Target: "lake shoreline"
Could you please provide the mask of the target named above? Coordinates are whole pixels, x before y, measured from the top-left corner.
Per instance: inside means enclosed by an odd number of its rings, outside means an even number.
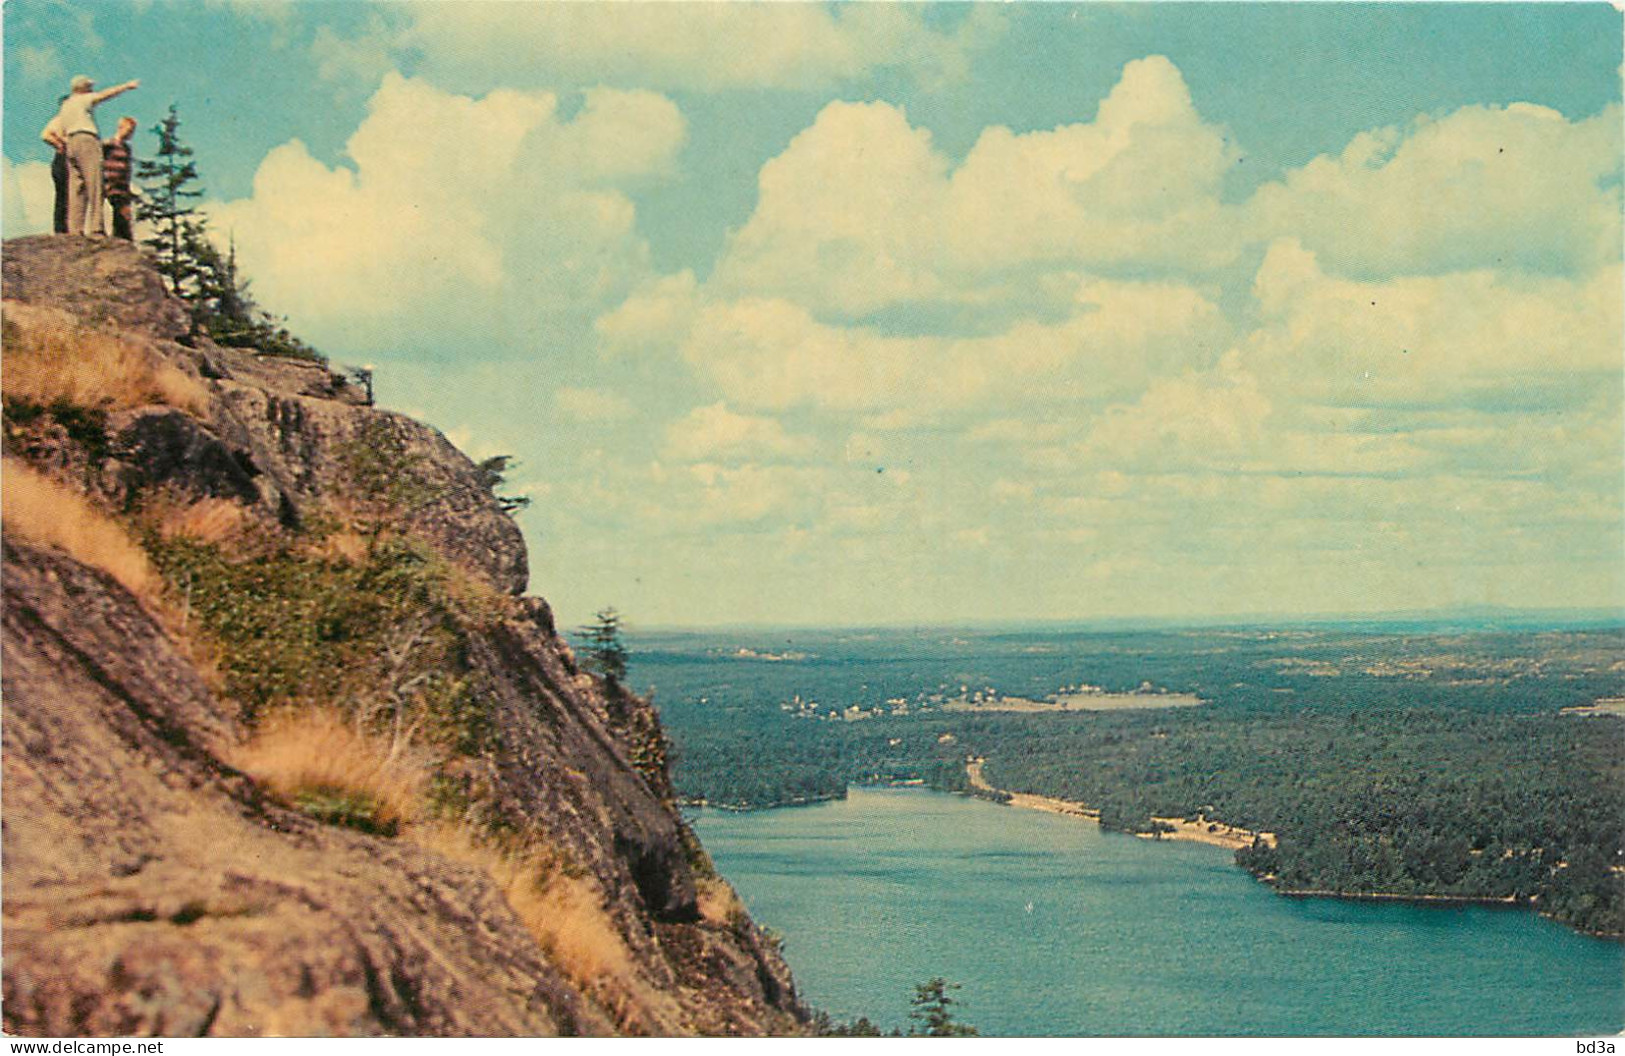
[[[1255,874],[1253,878],[1277,894],[1294,899],[1324,898],[1342,901],[1374,902],[1426,906],[1468,905],[1493,908],[1528,909],[1579,934],[1615,942],[1625,942],[1625,934],[1585,929],[1558,919],[1540,909],[1535,897],[1489,896],[1388,892],[1355,892],[1330,889],[1295,889],[1278,886],[1273,876]],[[1210,821],[1152,817],[1151,821],[1173,826],[1159,836],[1146,832],[1131,833],[1138,838],[1202,843],[1237,850],[1252,845],[1254,838],[1262,839],[1270,847],[1276,846],[1276,834],[1247,830]],[[987,782],[982,772],[983,760],[967,760],[966,771],[972,794],[996,803],[1079,818],[1100,825],[1100,811],[1083,803],[999,789]],[[1221,826],[1216,830],[1208,829],[1209,825]]]
[[[1215,850],[1157,847],[1075,824],[1052,811],[1000,811],[989,801],[943,789],[852,786],[845,804],[828,803],[816,811],[702,812],[695,831],[747,906],[784,937],[801,995],[840,1020],[864,1015],[883,1026],[906,1024],[913,981],[939,975],[963,984],[965,1021],[1000,1036],[1220,1035],[1237,1030],[1260,1035],[1532,1035],[1581,1030],[1618,1030],[1619,949],[1503,908],[1284,900]],[[1169,905],[1187,910],[1177,925],[1167,916]]]
[[[814,806],[825,803],[842,801],[848,797],[844,789],[839,793],[831,793],[826,795],[801,797],[761,804],[746,804],[709,801],[703,798],[680,797],[675,801],[679,808],[698,808],[711,809],[735,813],[751,813],[786,808]]]
[[[1510,908],[1522,908],[1534,904],[1533,898],[1520,899],[1516,896],[1481,896],[1442,894],[1343,891],[1332,889],[1295,889],[1276,886],[1269,877],[1260,877],[1275,893],[1291,898],[1327,898],[1345,901],[1380,902],[1422,905],[1467,905]]]
[[[1152,817],[1151,821],[1165,827],[1160,833],[1146,832],[1130,833],[1140,838],[1202,843],[1236,850],[1254,845],[1255,840],[1262,840],[1266,846],[1275,846],[1276,838],[1273,833],[1252,831],[1200,816],[1195,820],[1170,817]],[[1100,811],[1083,803],[1026,793],[1018,793],[996,788],[986,781],[982,771],[983,760],[967,760],[966,775],[973,791],[993,801],[1017,807],[1076,817],[1100,824]]]

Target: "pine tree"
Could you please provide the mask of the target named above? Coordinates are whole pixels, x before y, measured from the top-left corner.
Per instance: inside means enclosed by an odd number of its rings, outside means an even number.
[[[152,234],[141,242],[155,252],[158,270],[167,278],[172,294],[189,299],[196,291],[201,276],[196,248],[206,240],[203,222],[192,203],[203,195],[192,150],[180,139],[180,120],[176,105],[171,103],[166,117],[151,129],[160,141],[154,158],[138,160],[136,172],[142,192],[136,203],[136,219],[152,224]]]
[[[916,995],[911,1002],[913,1008],[909,1017],[921,1025],[910,1029],[910,1036],[941,1037],[959,1037],[978,1036],[978,1031],[972,1026],[956,1022],[951,1011],[951,1006],[961,1003],[949,996],[949,991],[961,989],[958,983],[950,983],[939,976],[915,987]]]
[[[178,108],[172,103],[165,118],[152,129],[160,142],[153,158],[139,161],[135,175],[142,181],[142,195],[137,204],[137,218],[150,224],[152,233],[141,241],[154,252],[158,269],[165,277],[172,293],[188,303],[194,324],[222,344],[251,347],[264,354],[326,362],[325,357],[288,331],[282,322],[259,307],[238,272],[234,236],[224,255],[210,236],[205,218],[198,214],[193,203],[204,195],[193,150],[181,140]]]
[[[532,499],[528,496],[503,495],[497,490],[506,484],[506,475],[518,465],[517,461],[511,455],[496,455],[483,460],[476,467],[481,481],[496,499],[504,513],[513,514],[530,507]]]
[[[593,624],[583,628],[585,661],[584,666],[607,680],[619,682],[625,679],[629,654],[621,640],[621,617],[614,607],[609,607],[597,613]]]

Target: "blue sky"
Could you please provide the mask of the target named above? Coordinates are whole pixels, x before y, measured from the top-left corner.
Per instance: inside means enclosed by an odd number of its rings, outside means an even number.
[[[1392,610],[1467,605],[1621,605],[1621,16],[1607,5],[933,5],[136,2],[75,4],[12,0],[5,6],[4,232],[38,231],[50,205],[38,132],[73,74],[143,85],[108,106],[151,126],[174,101],[198,156],[217,234],[233,233],[256,294],[338,362],[375,364],[382,402],[431,420],[473,455],[516,454],[537,591],[571,623],[610,603],[641,624],[879,623]]]

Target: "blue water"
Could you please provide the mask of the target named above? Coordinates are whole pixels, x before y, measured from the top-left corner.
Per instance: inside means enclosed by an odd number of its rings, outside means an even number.
[[[842,1020],[864,1015],[885,1026],[905,1026],[914,985],[937,975],[961,983],[962,1018],[989,1035],[1593,1035],[1618,1033],[1625,1024],[1625,946],[1577,934],[1526,911],[1479,907],[1434,907],[1291,899],[1275,895],[1232,864],[1229,850],[1191,843],[1152,843],[1073,819],[918,789],[853,789],[847,801],[746,814],[701,809],[693,819],[703,842],[758,921],[780,934],[804,1000]]]

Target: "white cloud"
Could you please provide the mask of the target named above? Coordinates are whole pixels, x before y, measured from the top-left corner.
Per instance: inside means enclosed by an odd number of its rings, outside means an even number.
[[[739,414],[729,411],[723,402],[697,408],[669,426],[666,432],[665,450],[667,457],[682,461],[760,462],[805,456],[813,446],[808,438],[789,434],[777,419]]]
[[[421,52],[429,72],[443,78],[490,81],[492,56],[500,56],[501,76],[538,83],[640,84],[701,91],[766,88],[814,90],[885,68],[901,69],[928,83],[960,77],[968,54],[999,33],[1004,17],[994,9],[972,8],[957,27],[940,31],[927,26],[920,10],[903,5],[722,4],[714,3],[427,3],[413,6],[414,22],[397,43]]]
[[[1205,270],[1234,258],[1238,245],[1232,214],[1218,203],[1219,182],[1235,156],[1222,129],[1202,122],[1177,69],[1160,55],[1130,63],[1092,121],[1018,135],[1003,127],[987,128],[957,170],[934,146],[929,131],[911,126],[902,110],[886,103],[832,103],[777,157],[762,166],[757,210],[731,239],[711,284],[718,293],[787,296],[817,311],[857,315],[908,302],[962,297],[1001,272],[1020,267],[1096,267],[1127,262],[1178,271]]]
[[[355,167],[328,168],[296,140],[272,150],[256,173],[252,198],[210,206],[215,231],[234,234],[244,266],[262,300],[288,313],[297,327],[318,343],[422,346],[460,331],[517,348],[538,340],[559,313],[588,316],[623,297],[647,272],[647,247],[635,229],[635,209],[621,187],[665,174],[686,136],[686,124],[674,103],[651,93],[595,90],[572,121],[560,121],[552,94],[497,91],[479,99],[444,92],[426,83],[389,74],[371,99],[368,115],[346,145]]]
[[[712,282],[722,292],[789,295],[812,307],[859,313],[900,301],[923,299],[942,294],[940,250],[948,161],[933,150],[929,131],[911,128],[902,110],[885,103],[856,104],[836,102],[824,107],[813,124],[761,168],[757,207],[744,227],[732,237]]]
[[[4,216],[0,222],[6,238],[50,232],[52,228],[55,191],[51,180],[49,163],[31,161],[17,164],[6,158],[0,160],[3,170]]]
[[[629,400],[618,393],[604,389],[591,387],[562,387],[554,393],[554,402],[560,416],[570,421],[582,423],[609,423],[627,420],[635,414],[635,409]]]
[[[1226,262],[1235,252],[1234,236],[1218,200],[1220,181],[1237,156],[1223,129],[1201,120],[1178,68],[1161,55],[1127,63],[1117,85],[1101,104],[1093,121],[1019,135],[999,126],[986,130],[953,177],[949,210],[950,250],[963,265],[1010,266],[1034,259],[1098,263],[1127,261],[1201,269]]]
[[[1340,271],[1371,276],[1444,272],[1494,266],[1550,273],[1577,274],[1620,259],[1621,112],[1617,104],[1586,120],[1571,122],[1551,109],[1520,103],[1504,107],[1467,106],[1437,120],[1421,118],[1408,129],[1382,129],[1357,136],[1339,157],[1323,156],[1258,190],[1250,206],[1252,227],[1264,236],[1294,237]]]
[[[690,527],[749,524],[804,514],[820,507],[825,489],[820,471],[751,464],[732,467],[700,462],[677,473],[679,478],[662,503],[656,504],[656,515]]]
[[[1025,503],[1031,501],[1035,495],[1036,489],[1032,483],[1001,478],[994,481],[990,491],[991,496],[1000,501]]]
[[[362,84],[369,88],[376,86],[388,72],[396,69],[393,34],[382,16],[375,14],[365,26],[351,35],[341,35],[327,25],[318,25],[310,45],[311,54],[317,65],[317,75],[325,82]]]
[[[1563,386],[1585,393],[1605,378],[1618,378],[1624,288],[1618,263],[1580,279],[1538,277],[1485,270],[1364,283],[1325,275],[1315,257],[1292,240],[1272,245],[1253,284],[1264,317],[1262,326],[1241,347],[1242,363],[1255,374],[1308,400],[1342,405],[1515,403],[1535,386]]]
[[[59,49],[53,45],[20,45],[9,51],[9,58],[16,63],[24,76],[30,80],[51,80],[61,78],[65,72],[61,59]]]
[[[1252,377],[1233,371],[1222,370],[1188,374],[1157,380],[1137,403],[1110,407],[1095,423],[1082,443],[1082,450],[1097,464],[1167,471],[1189,468],[1193,463],[1211,467],[1237,468],[1266,454],[1274,439],[1266,436],[1265,423],[1272,409]]]
[[[649,352],[667,348],[691,327],[693,315],[697,308],[697,285],[693,272],[686,270],[675,275],[662,277],[647,283],[612,311],[598,318],[594,325],[604,351],[612,353]]]
[[[1192,288],[1172,284],[1122,283],[1091,280],[1079,283],[1071,316],[1054,324],[1024,320],[988,337],[898,337],[870,327],[831,325],[819,321],[804,307],[782,299],[746,299],[707,304],[696,313],[691,329],[680,340],[683,357],[707,374],[729,399],[749,406],[776,409],[808,405],[847,411],[910,409],[924,412],[971,409],[981,403],[1103,397],[1143,384],[1155,371],[1171,364],[1203,361],[1221,341],[1225,326],[1216,306]]]
[[[949,539],[957,546],[976,549],[988,548],[992,538],[989,528],[982,527],[959,529],[952,532]]]

